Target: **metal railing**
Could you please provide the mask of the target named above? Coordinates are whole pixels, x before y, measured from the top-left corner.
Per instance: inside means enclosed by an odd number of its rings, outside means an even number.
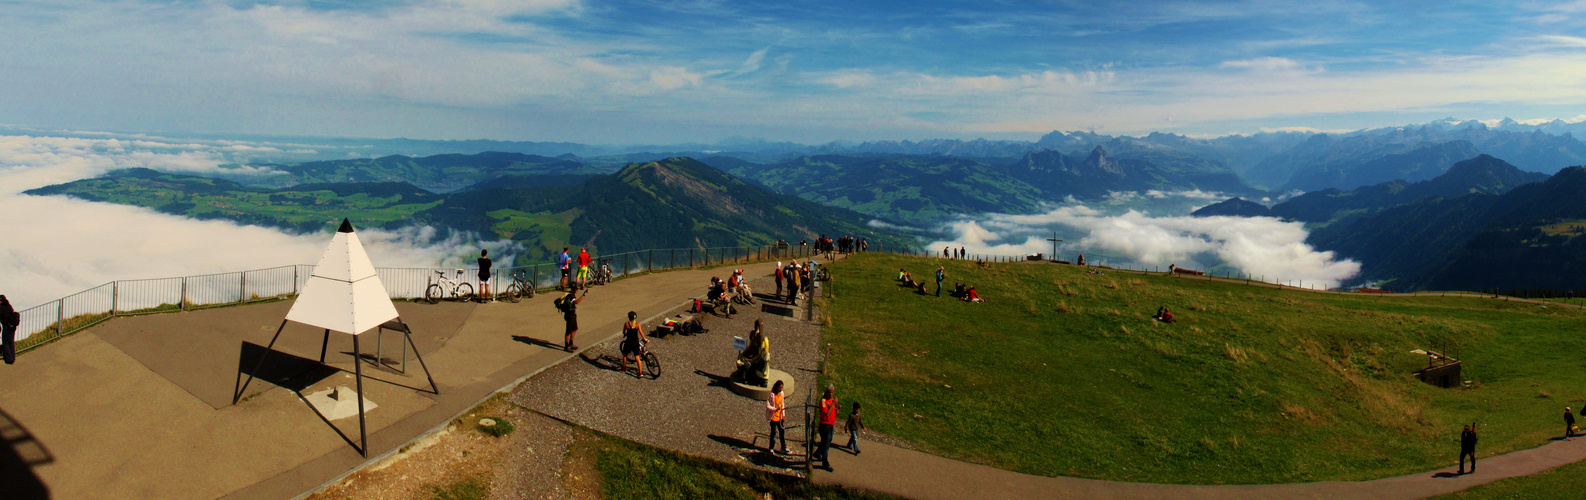
[[[81,292],[19,311],[22,319],[17,329],[16,348],[21,353],[82,330],[114,317],[191,310],[289,298],[296,295],[312,275],[314,265],[293,265],[265,269],[182,277],[112,281]],[[610,259],[613,279],[647,272],[808,257],[812,255],[812,247],[805,245],[767,245],[763,246],[664,249],[643,250],[602,256]],[[396,299],[424,298],[426,288],[436,281],[436,271],[442,271],[450,279],[478,284],[476,267],[450,268],[377,268],[378,276],[389,295]],[[552,263],[495,268],[489,281],[492,294],[499,294],[512,282],[511,273],[523,269],[538,289],[552,288],[560,280],[560,271]]]

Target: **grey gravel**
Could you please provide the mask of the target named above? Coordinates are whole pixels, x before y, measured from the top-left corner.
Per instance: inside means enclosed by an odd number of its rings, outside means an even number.
[[[802,464],[802,456],[780,458],[764,452],[768,427],[762,402],[736,395],[723,385],[733,369],[737,351],[732,348],[732,336],[747,336],[756,319],[762,319],[771,345],[771,367],[793,375],[796,387],[788,394],[789,448],[799,455],[802,451],[804,413],[802,407],[815,381],[819,358],[820,326],[777,314],[787,312],[786,304],[765,294],[776,288],[770,277],[749,280],[758,297],[755,306],[739,306],[732,320],[708,314],[698,315],[709,332],[687,336],[672,335],[651,341],[650,348],[659,358],[665,368],[660,379],[639,379],[611,367],[619,355],[616,339],[590,348],[578,358],[555,366],[519,386],[507,397],[511,402],[537,412],[637,442],[786,474]],[[798,318],[809,318],[809,300],[800,301]],[[667,315],[683,313],[681,306]]]
[[[562,423],[533,412],[520,409],[510,414],[519,423],[515,431],[510,435],[511,449],[501,463],[515,465],[510,467],[498,467],[493,470],[492,488],[490,498],[494,500],[539,499],[570,499],[568,492],[563,488],[560,471],[566,453],[574,439],[571,429]]]

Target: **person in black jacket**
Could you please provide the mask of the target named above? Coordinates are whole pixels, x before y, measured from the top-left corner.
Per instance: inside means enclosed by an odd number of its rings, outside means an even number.
[[[1571,407],[1566,407],[1564,414],[1564,418],[1566,423],[1566,432],[1565,437],[1568,438],[1573,437],[1574,433],[1575,418],[1571,411]]]
[[[1478,439],[1476,429],[1476,424],[1472,423],[1464,426],[1461,436],[1461,450],[1459,458],[1459,474],[1465,474],[1464,467],[1464,462],[1467,455],[1470,459],[1470,473],[1474,473],[1476,466],[1475,449]]]
[[[10,302],[4,295],[0,295],[0,354],[6,364],[15,364],[15,333],[20,321],[19,316]]]

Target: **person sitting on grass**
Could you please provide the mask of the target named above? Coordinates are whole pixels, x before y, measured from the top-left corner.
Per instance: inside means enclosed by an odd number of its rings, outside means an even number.
[[[959,282],[960,283],[956,283],[955,288],[950,294],[952,297],[962,299],[967,295],[967,289],[963,283]]]
[[[906,280],[909,275],[904,269],[900,268],[897,280],[901,282]]]
[[[1176,321],[1173,314],[1164,306],[1160,307],[1154,319],[1167,323],[1173,323]]]
[[[620,344],[621,356],[624,374],[628,372],[628,361],[630,357],[634,360],[637,370],[636,377],[642,379],[644,367],[642,356],[642,349],[647,345],[648,340],[642,329],[642,325],[636,320],[638,314],[631,310],[628,314],[628,319],[623,328],[624,338]]]
[[[978,294],[974,286],[969,286],[962,300],[974,303],[985,302]]]

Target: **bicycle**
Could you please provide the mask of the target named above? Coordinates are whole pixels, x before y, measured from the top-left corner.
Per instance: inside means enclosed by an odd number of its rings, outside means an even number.
[[[662,372],[662,366],[657,357],[654,353],[648,350],[648,340],[640,344],[638,356],[643,362],[645,373],[653,380],[659,378]],[[621,344],[619,344],[619,356],[627,357],[621,351]],[[633,369],[638,369],[637,363]]]
[[[828,268],[823,266],[818,268],[815,275],[815,279],[819,281],[830,281],[831,279],[830,273]]]
[[[435,304],[444,298],[465,300],[475,293],[471,284],[463,280],[464,269],[456,269],[458,279],[454,280],[447,278],[443,270],[435,270],[438,281],[431,281],[426,288],[425,299],[429,304]],[[451,294],[447,296],[448,289]]]
[[[612,258],[599,258],[597,267],[591,270],[591,275],[589,280],[592,284],[601,285],[609,284],[613,277],[613,272],[610,266]]]
[[[521,298],[532,298],[535,294],[535,287],[533,281],[527,277],[527,271],[522,269],[511,272],[512,283],[507,288],[502,296],[503,299],[512,303],[518,303]]]

